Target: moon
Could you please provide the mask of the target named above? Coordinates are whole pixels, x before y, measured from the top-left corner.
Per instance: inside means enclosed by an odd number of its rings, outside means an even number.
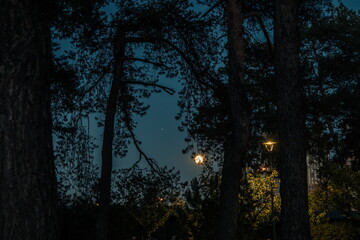
[[[204,157],[202,155],[198,154],[199,155],[196,155],[194,159],[195,163],[200,165],[204,163]]]

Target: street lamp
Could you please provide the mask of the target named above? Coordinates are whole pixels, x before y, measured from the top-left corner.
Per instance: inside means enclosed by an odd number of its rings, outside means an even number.
[[[273,234],[273,240],[276,240],[276,226],[274,214],[274,188],[272,180],[271,182],[270,188],[271,194],[271,212],[272,216]],[[262,144],[264,144],[267,151],[271,153],[273,151],[275,143],[277,142],[271,141],[267,141]],[[272,171],[273,170],[272,166],[272,162],[271,161],[269,165],[270,169],[268,170]],[[263,167],[261,169],[266,171],[269,168]]]
[[[263,143],[265,146],[268,152],[272,152],[275,144],[277,143],[273,141],[268,141]]]

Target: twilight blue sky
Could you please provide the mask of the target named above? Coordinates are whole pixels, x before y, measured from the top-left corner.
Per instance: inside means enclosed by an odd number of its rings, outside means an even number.
[[[343,2],[346,6],[355,10],[360,10],[360,0],[343,0]]]

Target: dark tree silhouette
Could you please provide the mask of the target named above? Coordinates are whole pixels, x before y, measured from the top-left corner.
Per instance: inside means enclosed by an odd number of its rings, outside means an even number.
[[[242,168],[244,165],[244,156],[247,149],[249,134],[249,103],[245,92],[244,75],[244,62],[245,52],[243,36],[243,13],[240,1],[232,0],[227,1],[226,11],[228,26],[228,34],[229,84],[230,121],[231,129],[231,134],[225,146],[225,151],[222,175],[220,198],[219,234],[218,239],[230,240],[237,239],[237,230],[238,196],[240,188],[240,182],[242,174]]]
[[[4,0],[1,5],[0,14],[1,38],[0,59],[0,92],[1,98],[0,109],[0,239],[5,240],[48,240],[57,239],[56,200],[56,184],[52,148],[50,98],[50,74],[52,63],[50,40],[49,14],[53,8],[53,1],[38,1],[20,0],[16,1]]]
[[[303,83],[300,71],[300,61],[299,52],[300,48],[299,27],[298,15],[299,11],[299,1],[283,0],[277,0],[276,5],[275,32],[275,38],[276,80],[278,91],[279,134],[280,146],[280,172],[281,184],[280,188],[281,194],[281,209],[282,239],[310,239],[310,232],[308,212],[306,151],[305,128],[305,117],[303,93]]]
[[[359,28],[360,20],[359,13],[348,9],[341,3],[338,7],[331,6],[326,15],[314,18],[304,31],[304,37],[302,55],[304,55],[303,65],[307,73],[306,79],[307,109],[307,123],[310,137],[309,146],[312,155],[317,155],[320,160],[324,161],[330,159],[344,165],[349,158],[359,159],[359,120],[359,53],[359,34],[357,30]],[[328,156],[330,151],[334,153]]]
[[[79,55],[89,59],[90,64],[84,63],[86,67],[84,81],[86,90],[83,91],[83,96],[87,95],[89,112],[105,112],[104,129],[102,148],[102,162],[99,189],[99,212],[97,222],[97,239],[107,239],[107,235],[109,208],[111,201],[111,179],[113,156],[121,148],[120,144],[127,145],[127,141],[117,142],[117,138],[131,138],[135,146],[139,151],[141,158],[145,159],[153,170],[157,170],[158,166],[154,160],[146,156],[141,149],[133,131],[135,124],[132,118],[133,113],[145,114],[147,107],[141,106],[135,93],[133,85],[150,87],[173,94],[174,90],[156,83],[157,78],[152,76],[143,68],[137,66],[134,62],[141,62],[140,66],[151,65],[156,69],[165,72],[170,76],[176,67],[170,68],[168,62],[172,62],[170,54],[165,53],[173,46],[169,40],[174,31],[182,21],[186,22],[187,17],[191,18],[192,13],[187,10],[187,16],[181,16],[188,8],[188,1],[132,1],[124,0],[119,2],[115,2],[113,8],[117,14],[107,18],[101,8],[103,1],[96,1],[92,4],[80,4],[80,10],[71,13],[72,9],[76,9],[71,2],[68,8],[69,15],[61,20],[65,22],[68,20],[72,29],[77,29],[80,34],[72,34],[72,40],[77,43],[78,51],[73,55]],[[89,94],[97,91],[102,93],[102,99],[98,102],[90,102],[98,97]],[[74,16],[82,10],[86,11],[85,18]],[[66,35],[68,28],[60,26],[59,31]],[[133,50],[140,45],[143,49],[143,53]],[[119,129],[127,136],[119,136]],[[144,97],[149,96],[149,92],[144,92]],[[94,74],[98,79],[92,82]],[[87,15],[90,20],[84,22]],[[79,25],[73,23],[79,21]]]

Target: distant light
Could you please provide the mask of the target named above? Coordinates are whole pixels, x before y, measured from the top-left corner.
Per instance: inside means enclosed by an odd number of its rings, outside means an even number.
[[[266,172],[268,170],[265,166],[261,166],[260,168],[262,172]]]
[[[272,141],[268,141],[264,143],[263,143],[268,151],[270,152],[273,151],[274,145],[278,143]]]
[[[204,164],[204,156],[200,154],[197,154],[194,158],[195,163],[200,165]]]

